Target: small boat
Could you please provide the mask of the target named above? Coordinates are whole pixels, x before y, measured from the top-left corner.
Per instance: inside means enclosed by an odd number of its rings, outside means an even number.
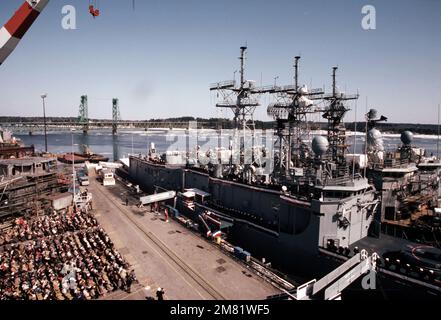
[[[80,164],[80,163],[84,163],[87,161],[93,163],[106,162],[110,159],[109,158],[102,155],[97,154],[79,153],[69,153],[65,153],[57,156],[58,161],[65,163],[72,164],[72,162]]]
[[[84,163],[88,161],[88,162],[93,163],[106,162],[110,159],[109,158],[102,155],[93,153],[91,149],[86,145],[82,143],[81,148],[81,153],[76,152],[72,153],[66,153],[58,155],[58,161],[65,163],[72,164],[72,160],[75,163]]]

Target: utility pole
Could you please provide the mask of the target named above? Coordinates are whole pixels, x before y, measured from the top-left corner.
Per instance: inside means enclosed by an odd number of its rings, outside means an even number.
[[[439,160],[439,148],[440,132],[440,104],[438,104],[438,111],[437,132],[437,157]]]
[[[72,151],[71,156],[72,164],[72,168],[73,186],[73,203],[75,207],[75,196],[76,192],[75,187],[76,178],[74,156],[74,135],[75,129],[73,128],[71,129],[72,143]]]
[[[45,150],[46,154],[48,152],[47,135],[47,125],[46,121],[45,104],[45,99],[47,96],[47,94],[42,94],[41,96],[43,104],[43,109],[44,123],[44,127],[45,145]]]

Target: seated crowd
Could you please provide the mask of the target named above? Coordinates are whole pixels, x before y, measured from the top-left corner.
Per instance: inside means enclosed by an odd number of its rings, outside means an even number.
[[[7,229],[0,233],[0,246],[7,244],[20,242],[51,236],[60,235],[66,232],[71,231],[71,232],[98,226],[98,223],[92,214],[83,213],[77,214],[73,213],[59,214],[54,211],[49,215],[45,215],[26,220],[23,218],[16,219],[13,223],[11,228]]]
[[[108,292],[120,289],[130,292],[130,288],[133,282],[137,280],[133,270],[129,272],[129,265],[115,248],[111,240],[95,219],[92,214],[85,212],[66,214],[59,214],[54,212],[49,215],[36,217],[28,221],[22,218],[16,220],[11,228],[0,233],[0,300],[10,299],[17,300],[49,300],[96,299]]]

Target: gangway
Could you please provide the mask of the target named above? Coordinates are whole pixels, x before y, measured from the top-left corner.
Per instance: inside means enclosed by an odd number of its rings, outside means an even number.
[[[141,197],[139,199],[140,202],[139,207],[153,203],[174,199],[176,195],[176,191],[165,191],[167,192],[163,192],[150,195]]]
[[[268,297],[268,299],[282,299],[305,300],[315,300],[319,299],[328,300],[341,300],[341,293],[361,276],[368,272],[374,272],[374,276],[376,276],[376,260],[378,259],[378,255],[374,252],[370,257],[365,249],[360,252],[356,254],[344,263],[324,277],[319,280],[314,279],[304,284],[299,286],[295,289],[275,296]]]

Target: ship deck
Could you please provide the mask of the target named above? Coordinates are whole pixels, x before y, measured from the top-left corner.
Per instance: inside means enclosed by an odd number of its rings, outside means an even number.
[[[420,210],[416,210],[418,211],[413,212],[409,218],[397,220],[392,220],[386,219],[382,222],[391,225],[408,228],[408,227],[412,227],[413,224],[419,219],[426,216],[433,216],[433,211],[428,209],[426,208],[428,207],[424,207]]]
[[[177,222],[170,219],[169,224],[164,221],[163,216],[137,207],[138,200],[128,194],[127,190],[119,181],[115,186],[104,187],[97,182],[91,171],[89,191],[93,193],[93,201],[94,211],[98,220],[109,235],[120,253],[124,256],[134,269],[140,283],[131,293],[118,293],[114,295],[107,296],[106,299],[146,299],[146,297],[155,297],[155,293],[158,287],[165,288],[165,299],[189,299],[193,300],[210,299],[264,299],[268,296],[280,293],[280,291],[247,269],[245,265],[220,251],[218,247],[192,232]],[[125,198],[129,197],[129,206],[125,206]]]
[[[381,255],[389,251],[398,251],[403,249],[407,246],[415,246],[416,243],[400,238],[395,237],[384,234],[381,234],[379,238],[370,237],[370,236],[360,240],[350,246],[351,249],[357,246],[362,249],[366,249],[370,253],[376,252],[377,254]]]

